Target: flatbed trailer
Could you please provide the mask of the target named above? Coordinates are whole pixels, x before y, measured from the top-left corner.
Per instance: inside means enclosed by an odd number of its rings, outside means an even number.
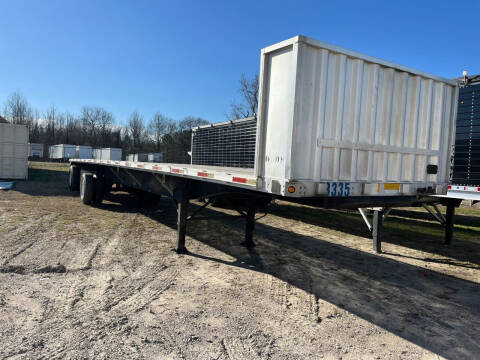
[[[372,234],[373,248],[377,253],[381,252],[382,231],[383,221],[393,207],[423,206],[445,225],[445,241],[448,245],[452,240],[454,209],[459,203],[454,199],[433,197],[428,195],[382,196],[358,196],[344,197],[310,196],[304,197],[276,195],[257,188],[257,181],[253,174],[253,169],[231,168],[185,164],[176,164],[86,159],[71,159],[70,163],[69,186],[70,190],[80,190],[80,197],[85,204],[93,205],[101,203],[105,194],[111,189],[113,184],[119,184],[126,188],[139,190],[171,198],[177,207],[177,239],[176,252],[187,253],[185,241],[187,222],[192,219],[215,198],[229,199],[230,204],[245,218],[245,237],[242,244],[248,247],[254,246],[253,235],[256,213],[259,203],[265,203],[275,198],[281,200],[323,208],[358,209]],[[189,202],[195,199],[208,199],[202,206],[189,215]],[[447,206],[446,218],[439,214],[436,205],[441,203]],[[369,222],[366,210],[372,211],[372,218]]]
[[[252,169],[186,164],[173,164],[72,159],[70,179],[72,189],[80,188],[81,198],[87,203],[99,202],[112,183],[171,197],[176,202],[178,213],[178,252],[186,251],[185,240],[186,220],[194,218],[186,212],[191,199],[220,197],[243,198],[232,205],[244,207],[238,211],[246,218],[245,244],[251,247],[256,203],[274,198],[320,207],[358,209],[372,233],[374,249],[380,253],[382,222],[392,207],[407,206],[423,206],[446,226],[446,243],[450,242],[453,225],[454,206],[458,201],[434,196],[446,194],[450,178],[450,160],[453,146],[458,94],[457,82],[302,36],[298,36],[262,49],[260,59],[259,98],[255,140],[255,155]],[[215,151],[228,151],[234,140],[230,137],[214,144]],[[444,202],[448,209],[446,219],[435,205]],[[366,208],[374,212],[372,221],[368,218]]]

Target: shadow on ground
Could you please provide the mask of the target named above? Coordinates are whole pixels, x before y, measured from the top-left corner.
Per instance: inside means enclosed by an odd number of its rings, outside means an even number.
[[[193,253],[189,256],[269,274],[309,293],[322,300],[327,301],[430,351],[447,358],[476,358],[480,352],[480,344],[477,339],[480,326],[480,284],[459,279],[383,257],[359,251],[321,239],[321,234],[317,237],[307,236],[261,223],[256,223],[255,238],[258,244],[254,249],[247,249],[239,245],[243,238],[244,226],[242,219],[231,218],[227,221],[193,221],[188,223],[187,234],[191,239],[199,241],[231,256],[237,260],[230,262]],[[313,212],[317,211],[315,225],[333,227],[342,231],[346,229],[346,220],[351,221],[353,214],[312,209],[308,209],[309,217],[302,216],[303,212],[281,204],[272,212],[288,214],[289,218],[310,223]],[[161,199],[161,209],[147,208],[141,211],[148,216],[175,229],[176,212],[168,199]],[[101,206],[113,211],[134,211],[139,202],[128,195],[116,193],[109,197],[110,203]],[[426,248],[431,245],[413,229],[395,236],[393,241],[400,243],[400,238],[417,237],[415,248]],[[222,216],[225,211],[218,209],[204,209],[204,216]],[[347,231],[356,234],[361,219],[348,226]],[[401,223],[420,226],[415,219],[399,219]],[[432,235],[432,241],[441,246],[441,239]],[[465,246],[463,241],[456,246]],[[217,236],[226,233],[230,236]],[[394,232],[394,227],[387,232]]]
[[[398,208],[393,210],[384,223],[384,231],[383,238],[385,242],[399,245],[413,249],[453,258],[463,263],[454,265],[476,268],[480,267],[480,217],[456,215],[455,220],[454,242],[449,246],[444,245],[444,227],[439,223],[433,220],[428,213]],[[270,213],[279,216],[300,221],[317,226],[330,228],[357,236],[372,237],[359,213],[352,211],[317,209],[315,208],[282,203],[271,206]],[[419,258],[419,260],[432,261],[451,264],[451,260],[445,259]],[[400,254],[390,254],[397,256],[403,256]]]
[[[255,238],[258,245],[251,250],[238,245],[244,237],[244,220],[232,217],[227,220],[193,221],[188,223],[187,234],[187,248],[192,238],[231,256],[237,260],[231,262],[195,253],[189,255],[205,260],[248,269],[271,275],[311,294],[316,298],[336,305],[394,334],[446,358],[477,358],[480,353],[478,330],[480,326],[480,285],[377,255],[359,251],[325,240],[320,233],[308,236],[260,222],[256,223]],[[446,250],[442,244],[443,232],[440,225],[432,224],[407,211],[400,210],[386,222],[385,235],[386,241],[421,250],[432,251],[478,263],[479,244],[471,241],[456,241],[455,245]],[[353,213],[318,209],[278,203],[270,211],[277,216],[287,218],[360,236],[369,236],[360,217]],[[169,199],[161,199],[160,206],[150,199],[141,199],[131,194],[117,192],[108,196],[101,209],[118,212],[140,212],[174,229],[176,212]],[[77,196],[66,189],[66,174],[54,174],[60,178],[59,182],[42,180],[32,186],[25,182],[24,192],[33,195],[50,195],[50,190],[38,189],[44,186],[49,189],[52,184],[51,194]],[[215,217],[224,215],[224,210],[206,208],[202,215]],[[467,238],[479,235],[474,229],[462,229],[462,234]],[[42,179],[49,175],[38,173]],[[424,226],[431,230],[424,234]],[[318,322],[324,321],[319,315]]]

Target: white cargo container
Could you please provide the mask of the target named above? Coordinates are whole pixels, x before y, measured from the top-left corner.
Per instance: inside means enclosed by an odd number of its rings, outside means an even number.
[[[104,160],[112,160],[121,161],[122,159],[122,149],[118,148],[102,148],[101,151],[101,159]]]
[[[29,157],[38,158],[43,158],[44,156],[44,150],[43,144],[37,143],[29,143]]]
[[[28,175],[28,128],[23,125],[17,125],[6,123],[0,123],[0,179],[27,179]]]
[[[455,81],[436,76],[301,36],[298,36],[261,50],[261,64],[255,172],[260,188],[269,192],[290,196],[344,196],[416,194],[425,190],[445,193],[449,177],[449,166],[454,130],[458,89]],[[295,184],[295,193],[289,194],[288,188]]]
[[[90,146],[78,146],[77,144],[76,149],[75,158],[84,159],[91,159],[92,157],[92,147]]]
[[[92,158],[95,159],[101,159],[101,149],[93,149],[92,152]]]
[[[94,159],[103,160],[110,160],[121,161],[122,159],[122,149],[118,148],[103,148],[99,149],[93,149],[93,157]]]
[[[57,144],[59,145],[54,145],[50,146],[49,151],[49,158],[52,159],[71,159],[75,158],[76,152],[76,146],[74,145],[62,144]]]
[[[150,162],[163,162],[163,153],[148,153],[148,157],[147,161]]]

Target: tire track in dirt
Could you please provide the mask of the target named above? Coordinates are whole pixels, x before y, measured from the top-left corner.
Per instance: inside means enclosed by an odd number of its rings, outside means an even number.
[[[121,314],[136,312],[143,310],[148,305],[159,297],[163,292],[169,288],[177,277],[178,271],[170,267],[164,266],[158,271],[155,271],[155,274],[142,285],[132,290],[127,294],[118,298],[107,306],[104,310],[110,312]]]
[[[245,336],[239,337],[231,337],[222,339],[221,344],[224,352],[230,360],[242,360],[246,359],[253,360],[269,358],[273,349],[275,342],[273,338],[269,335],[260,330],[256,330]]]
[[[306,286],[309,290],[304,290],[288,283],[270,274],[265,274],[266,289],[267,295],[272,301],[280,306],[287,311],[291,311],[302,316],[311,321],[320,322],[318,301],[317,297],[312,290],[312,284],[311,279]]]
[[[42,234],[44,232],[43,230],[47,227],[43,224],[47,223],[57,216],[56,214],[49,214],[47,215],[42,215],[37,219],[31,222],[27,223],[22,223],[22,226],[17,228],[13,233],[9,233],[9,237],[17,244],[20,239],[29,238],[27,239],[36,238],[38,234]],[[4,266],[17,257],[33,246],[39,239],[35,239],[26,243],[24,242],[20,244],[19,248],[6,258],[2,263]]]

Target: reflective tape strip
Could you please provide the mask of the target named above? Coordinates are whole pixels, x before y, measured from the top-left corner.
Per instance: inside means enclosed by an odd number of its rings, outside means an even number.
[[[400,184],[398,183],[382,183],[384,184],[379,183],[377,186],[377,191],[380,192],[381,192],[381,187],[383,184],[383,190],[390,191],[399,191],[400,189]]]

